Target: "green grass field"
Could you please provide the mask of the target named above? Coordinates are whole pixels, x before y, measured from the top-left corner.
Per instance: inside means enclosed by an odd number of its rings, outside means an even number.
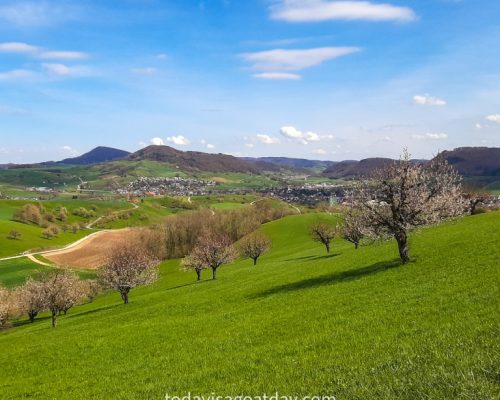
[[[190,392],[194,395],[259,395],[277,392],[288,395],[330,394],[340,399],[496,399],[499,395],[499,303],[500,213],[488,213],[422,230],[411,235],[412,263],[403,267],[398,263],[396,245],[391,241],[365,246],[356,251],[351,244],[336,240],[330,255],[308,238],[308,228],[319,216],[314,214],[297,215],[267,224],[262,229],[273,238],[273,250],[252,267],[248,259],[220,268],[217,282],[209,281],[209,271],[204,273],[205,282],[195,283],[195,273],[179,272],[178,261],[168,261],[161,265],[161,280],[151,287],[132,290],[130,305],[122,305],[118,293],[103,294],[92,303],[72,309],[53,330],[46,315],[30,326],[23,318],[15,327],[0,334],[1,399],[41,398],[48,399],[161,399],[166,394],[183,396]]]
[[[50,270],[53,268],[44,266],[34,263],[25,257],[23,258],[1,261],[0,262],[0,284],[6,287],[13,287],[18,286],[24,283],[27,277],[31,276],[35,276],[41,272]]]

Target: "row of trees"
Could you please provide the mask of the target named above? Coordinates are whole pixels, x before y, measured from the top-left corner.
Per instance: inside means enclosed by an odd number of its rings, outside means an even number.
[[[217,268],[225,264],[229,264],[239,256],[252,259],[255,267],[259,258],[271,248],[272,242],[267,236],[260,232],[254,232],[242,239],[237,246],[233,245],[229,237],[212,232],[205,232],[197,242],[189,255],[183,258],[182,263],[182,269],[187,270],[195,270],[197,277],[197,281],[201,280],[201,272],[205,269],[212,269],[212,279],[216,279]]]
[[[34,322],[39,313],[46,311],[50,312],[51,318],[51,323],[54,328],[57,324],[57,316],[61,314],[66,314],[73,306],[93,299],[97,293],[98,289],[96,282],[91,280],[80,280],[76,274],[66,270],[57,270],[53,272],[42,274],[37,281],[30,277],[23,286],[13,290],[9,290],[5,288],[0,288],[0,327],[6,327],[10,318],[19,316],[23,314],[28,316],[30,322]]]
[[[340,237],[354,245],[357,250],[363,239],[375,239],[375,237],[370,230],[366,216],[355,210],[349,209],[343,213],[344,220],[342,224],[333,225],[327,222],[319,222],[314,224],[310,229],[310,233],[313,240],[321,243],[325,246],[327,253],[330,253],[331,245],[332,240],[336,237]]]

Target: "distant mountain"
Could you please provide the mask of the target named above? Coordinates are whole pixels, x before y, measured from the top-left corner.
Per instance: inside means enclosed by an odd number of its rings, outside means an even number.
[[[130,154],[129,152],[113,148],[100,146],[78,157],[64,159],[56,164],[82,165],[85,165],[101,163],[125,158]]]
[[[330,161],[313,160],[296,158],[280,157],[266,157],[254,158],[246,157],[242,159],[253,162],[264,162],[269,164],[273,164],[280,167],[291,168],[311,169],[316,168],[321,169],[325,169],[337,163],[338,162]]]
[[[259,173],[260,169],[253,163],[230,155],[220,154],[214,154],[191,151],[181,151],[168,146],[163,146],[151,145],[129,155],[126,159],[134,161],[148,160],[168,163],[182,170],[193,171],[191,170],[218,172],[230,172],[253,173]]]
[[[500,177],[500,148],[476,147],[463,147],[449,151],[445,151],[440,154],[447,159],[449,164],[453,166],[461,175],[469,177]]]
[[[375,170],[393,162],[393,160],[389,158],[368,158],[360,161],[348,160],[339,162],[329,167],[323,171],[323,175],[333,179],[348,178],[354,178],[368,176]]]

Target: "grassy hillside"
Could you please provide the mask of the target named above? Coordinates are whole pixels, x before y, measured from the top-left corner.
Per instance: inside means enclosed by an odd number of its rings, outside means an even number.
[[[390,242],[363,247],[356,251],[349,243],[336,241],[329,256],[320,245],[310,241],[306,230],[319,216],[312,214],[293,216],[265,225],[262,229],[273,237],[274,249],[253,268],[248,260],[220,268],[218,281],[195,282],[194,273],[178,272],[178,260],[163,263],[161,280],[152,287],[133,290],[129,306],[122,305],[117,293],[103,294],[93,303],[71,310],[54,331],[46,317],[31,326],[20,320],[18,326],[0,334],[0,391],[2,399],[39,398],[75,399],[80,398],[158,399],[166,395],[257,394],[280,392],[289,395],[329,394],[341,399],[452,399],[456,398],[491,399],[498,397],[499,316],[499,269],[500,213],[489,213],[423,230],[411,236],[411,248],[415,261],[406,266],[399,265],[395,244]]]
[[[13,214],[19,210],[26,204],[38,204],[38,202],[32,201],[4,200],[0,200],[0,257],[6,257],[16,255],[28,250],[35,249],[47,249],[59,247],[73,242],[92,232],[86,229],[82,229],[75,233],[69,232],[61,232],[58,236],[51,239],[46,239],[42,237],[43,228],[37,225],[12,221]],[[54,201],[44,201],[40,203],[46,210],[50,212],[62,206],[66,207],[68,211],[68,217],[66,224],[80,223],[86,224],[96,219],[100,216],[107,215],[111,213],[131,209],[131,205],[125,202],[86,201],[82,200],[56,200]],[[93,208],[96,215],[86,218],[71,214],[74,210],[81,207],[88,209]],[[21,233],[20,239],[16,240],[6,239],[12,229]],[[61,227],[63,223],[59,221],[54,221],[55,224]]]

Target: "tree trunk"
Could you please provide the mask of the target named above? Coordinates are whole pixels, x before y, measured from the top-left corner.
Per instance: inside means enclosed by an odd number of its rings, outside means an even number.
[[[122,289],[120,292],[122,299],[125,305],[129,303],[129,299],[128,292],[129,294],[129,289]]]
[[[216,273],[217,269],[216,268],[212,268],[213,280],[216,280]]]
[[[410,261],[408,245],[407,234],[405,231],[400,231],[402,232],[398,232],[395,236],[396,241],[397,240],[400,258],[403,264],[405,264],[409,262]]]
[[[201,270],[196,270],[197,277],[197,281],[200,281],[201,279]]]
[[[357,250],[359,246],[359,244],[360,243],[356,242],[353,244],[355,245],[355,249]]]
[[[33,323],[38,313],[34,311],[30,311],[28,314],[30,322]]]
[[[253,258],[253,265],[256,266],[258,257],[254,257],[256,258]]]
[[[52,311],[52,328],[55,328],[57,325],[57,313],[54,311]]]
[[[325,245],[327,253],[330,253],[330,243],[328,242],[326,242]]]

